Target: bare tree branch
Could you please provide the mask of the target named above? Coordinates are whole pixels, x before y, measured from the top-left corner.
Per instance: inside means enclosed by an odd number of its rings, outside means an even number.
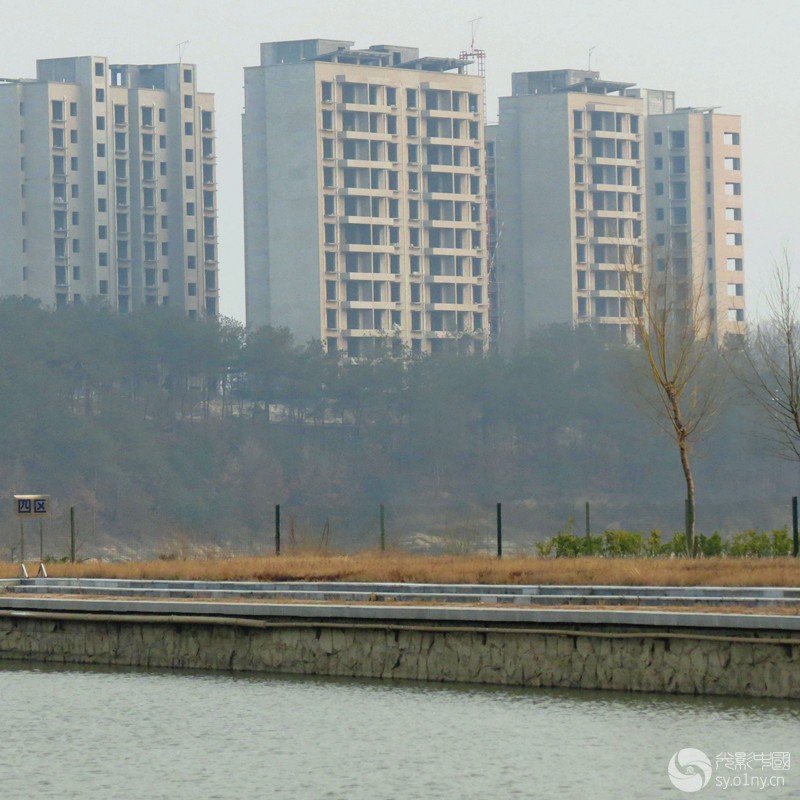
[[[751,397],[759,404],[766,413],[773,431],[773,442],[779,455],[790,460],[800,460],[800,290],[792,285],[792,267],[788,253],[784,251],[780,260],[773,265],[772,287],[767,299],[768,316],[751,335],[741,355],[745,369],[738,369],[734,363],[734,370]]]
[[[637,343],[646,364],[647,381],[655,393],[653,408],[659,425],[671,436],[677,446],[686,487],[687,507],[687,542],[690,553],[694,553],[696,492],[691,462],[691,454],[697,438],[711,427],[720,407],[724,380],[718,365],[712,320],[703,285],[693,282],[691,268],[679,273],[674,260],[665,252],[664,257],[652,258],[642,274],[642,289],[636,293],[634,276],[642,270],[642,265],[627,264],[632,277],[627,283]]]

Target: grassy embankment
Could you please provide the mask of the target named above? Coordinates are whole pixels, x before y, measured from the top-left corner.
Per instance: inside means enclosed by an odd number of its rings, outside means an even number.
[[[51,577],[101,577],[126,579],[245,580],[284,581],[293,580],[399,582],[549,584],[720,586],[800,586],[800,559],[785,558],[617,559],[592,557],[561,559],[547,559],[525,556],[496,559],[486,556],[426,556],[395,552],[365,552],[348,555],[310,552],[273,557],[252,557],[217,559],[164,560],[120,563],[97,562],[73,564],[55,563],[46,566]],[[19,565],[0,562],[0,578],[17,577]],[[34,575],[38,565],[29,562],[28,573]]]

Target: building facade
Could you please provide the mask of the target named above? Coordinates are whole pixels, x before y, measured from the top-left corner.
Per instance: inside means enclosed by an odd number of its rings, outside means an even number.
[[[0,261],[0,294],[29,296],[55,308],[99,297],[122,314],[146,305],[174,306],[192,317],[218,314],[216,175],[213,95],[197,91],[195,65],[110,65],[104,57],[38,60],[36,79],[0,81],[0,192],[0,237],[5,245]]]
[[[739,116],[715,113],[713,108],[666,108],[647,115],[648,226],[652,265],[657,271],[671,268],[676,276],[686,276],[690,281],[693,304],[707,322],[714,340],[722,346],[730,336],[739,337],[745,333],[744,259],[741,154],[741,121]]]
[[[644,180],[644,101],[623,94],[631,85],[600,80],[597,72],[577,70],[515,73],[512,77],[512,96],[501,98],[496,150],[498,245],[495,258],[498,287],[498,331],[501,348],[507,350],[526,338],[537,327],[554,323],[589,324],[619,341],[633,341],[634,334],[632,302],[641,287],[641,273],[646,234],[646,194]]]
[[[507,350],[526,338],[535,327],[555,323],[586,324],[630,342],[633,338],[632,312],[646,272],[671,270],[690,309],[708,323],[713,340],[722,345],[729,336],[743,334],[745,317],[740,118],[707,108],[676,108],[673,91],[640,89],[631,84],[602,81],[596,72],[579,70],[514,73],[511,97],[500,98],[500,125],[486,137],[496,140],[494,154],[497,179],[497,248],[494,259],[498,290],[492,312],[501,346]]]
[[[430,353],[453,348],[484,350],[488,337],[488,275],[482,78],[465,74],[466,61],[419,56],[418,49],[383,45],[355,51],[351,42],[319,39],[262,44],[260,66],[246,68],[243,130],[247,326],[287,326],[299,342],[318,338],[329,352],[337,351],[354,358],[367,357],[388,344],[394,352]]]

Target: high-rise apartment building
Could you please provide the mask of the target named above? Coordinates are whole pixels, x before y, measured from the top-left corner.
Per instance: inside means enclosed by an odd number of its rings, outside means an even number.
[[[394,351],[435,352],[454,347],[484,349],[488,331],[488,281],[482,78],[465,74],[466,61],[421,56],[416,48],[377,45],[365,50],[353,49],[352,42],[318,39],[261,44],[261,65],[245,69],[246,102],[243,123],[247,325],[287,326],[299,341],[320,339],[329,351],[337,350],[352,357],[368,356],[382,343],[390,342]]]
[[[745,330],[744,264],[743,243],[741,149],[741,121],[739,116],[715,113],[713,108],[674,108],[672,104],[659,103],[654,107],[648,101],[647,134],[648,230],[651,267],[660,270],[671,269],[675,276],[690,279],[692,305],[708,324],[715,341],[722,345],[729,336],[741,336]],[[654,93],[641,90],[647,100]]]
[[[145,305],[175,306],[191,317],[218,312],[215,148],[213,95],[198,92],[194,64],[140,65],[110,65],[104,57],[38,60],[36,78],[0,82],[0,235],[5,247],[0,260],[0,295],[26,295],[58,307],[100,296],[122,314]]]
[[[486,136],[489,148],[496,138],[494,154],[497,183],[497,249],[494,258],[498,289],[492,311],[501,345],[507,349],[524,339],[536,327],[553,323],[588,324],[632,341],[632,304],[642,286],[644,272],[670,270],[678,282],[689,281],[677,290],[721,345],[729,335],[744,333],[744,294],[740,118],[707,108],[676,108],[674,91],[638,89],[631,84],[602,81],[597,72],[579,70],[514,73],[511,97],[500,98],[500,124]]]
[[[508,348],[527,337],[536,327],[553,323],[590,324],[620,340],[631,341],[634,336],[632,299],[641,287],[641,263],[646,240],[644,166],[644,102],[623,92],[632,85],[600,80],[598,72],[578,70],[554,71],[515,73],[512,78],[512,96],[501,98],[496,150],[498,247],[495,259],[498,279],[499,331],[501,347]]]

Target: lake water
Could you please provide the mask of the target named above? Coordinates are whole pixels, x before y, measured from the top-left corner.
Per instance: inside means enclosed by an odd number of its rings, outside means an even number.
[[[0,662],[0,797],[4,800],[161,798],[194,800],[266,798],[300,800],[435,800],[530,798],[641,798],[693,796],[674,789],[666,772],[671,755],[690,746],[707,752],[715,771],[707,786],[694,797],[800,798],[800,702],[700,698],[584,691],[490,689],[470,686],[179,672],[59,668]],[[726,752],[752,754],[787,752],[798,761],[782,772],[749,764],[745,772],[730,770],[730,762],[715,763],[716,755]],[[745,775],[783,776],[784,786],[715,788],[716,778]]]

